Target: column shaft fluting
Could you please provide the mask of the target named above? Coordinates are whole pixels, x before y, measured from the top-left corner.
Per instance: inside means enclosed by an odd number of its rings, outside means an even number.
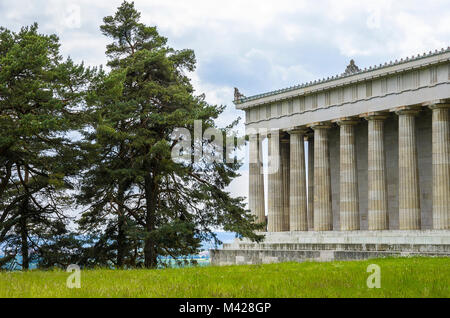
[[[314,143],[313,134],[308,137],[308,206],[308,229],[313,231],[314,227]]]
[[[289,200],[290,226],[290,231],[308,231],[307,208],[307,200],[306,177],[305,161],[304,140],[304,130],[294,130],[290,132],[290,196]]]
[[[283,224],[282,231],[289,231],[290,229],[290,186],[290,158],[289,139],[281,139],[280,150],[281,148],[281,159],[282,181],[283,208]]]
[[[406,110],[396,112],[399,116],[399,230],[417,230],[421,228],[421,220],[420,197],[418,169],[417,152],[415,132],[415,119],[416,111]]]
[[[279,232],[283,231],[283,216],[284,208],[283,203],[282,178],[282,172],[280,160],[280,148],[279,133],[273,133],[268,136],[269,146],[268,180],[268,232]]]
[[[372,116],[367,117],[368,123],[368,230],[384,230],[388,229],[388,223],[387,198],[385,162],[384,137],[384,121],[385,117],[379,116]]]
[[[340,227],[342,231],[360,230],[358,184],[357,175],[356,154],[354,126],[357,122],[355,121],[339,121],[340,129]]]
[[[331,181],[329,155],[328,129],[331,126],[322,125],[313,126],[314,132],[314,231],[329,231],[333,229],[332,201],[331,198]]]
[[[433,180],[432,198],[433,224],[433,229],[446,230],[450,230],[450,133],[449,110],[450,104],[435,104],[430,107],[432,110],[432,158]]]
[[[262,165],[261,140],[261,137],[256,134],[250,136],[249,153],[249,207],[252,214],[256,216],[256,223],[265,223],[264,189],[264,177]]]

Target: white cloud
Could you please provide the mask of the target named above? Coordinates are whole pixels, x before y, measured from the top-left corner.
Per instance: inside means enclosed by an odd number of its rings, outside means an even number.
[[[246,198],[245,203],[248,204],[248,192],[249,188],[248,181],[249,177],[248,170],[241,170],[240,172],[241,176],[233,180],[227,190],[235,197],[241,196]]]
[[[393,49],[397,51],[402,55],[410,55],[446,46],[449,42],[450,36],[450,21],[448,15],[447,16],[446,21],[447,27],[445,31],[437,27],[443,23],[439,18],[435,21],[430,21],[418,16],[416,16],[410,13],[406,13],[402,12],[395,17],[394,22],[399,28],[403,29],[402,38],[397,43],[393,43]]]

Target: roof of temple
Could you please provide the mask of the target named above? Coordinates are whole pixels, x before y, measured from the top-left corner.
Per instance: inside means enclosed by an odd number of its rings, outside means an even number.
[[[239,93],[239,92],[236,88],[235,92],[235,97],[234,104],[236,105],[261,98],[291,91],[301,88],[312,86],[320,83],[324,83],[358,74],[360,74],[384,68],[409,62],[418,60],[443,53],[450,52],[450,47],[445,48],[447,49],[442,48],[441,50],[430,51],[421,55],[419,54],[416,56],[408,57],[393,61],[392,60],[383,64],[372,66],[368,68],[360,69],[355,65],[352,59],[345,72],[337,75],[297,85],[282,89],[272,91],[247,97]],[[237,91],[238,95],[236,95]]]

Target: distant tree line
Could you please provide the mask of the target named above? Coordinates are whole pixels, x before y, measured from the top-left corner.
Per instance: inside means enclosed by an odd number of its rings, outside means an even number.
[[[24,270],[34,261],[42,268],[75,264],[86,267],[105,266],[117,268],[157,267],[164,256],[178,258],[197,253],[203,240],[218,241],[213,229],[221,228],[255,240],[261,239],[254,231],[262,227],[253,223],[254,219],[245,208],[242,197],[233,198],[225,189],[238,174],[240,163],[188,164],[171,161],[171,153],[174,143],[171,133],[178,126],[193,130],[194,120],[201,120],[205,129],[216,126],[214,121],[223,111],[225,106],[209,105],[202,95],[196,96],[186,72],[195,70],[196,61],[193,50],[176,50],[168,46],[166,38],[158,34],[157,28],[139,23],[140,15],[133,3],[123,2],[114,15],[104,17],[101,32],[111,40],[106,49],[108,72],[101,67],[89,67],[61,57],[58,36],[39,34],[37,24],[22,28],[18,33],[0,27],[0,268],[17,259]],[[233,123],[221,130],[225,135],[234,127]]]

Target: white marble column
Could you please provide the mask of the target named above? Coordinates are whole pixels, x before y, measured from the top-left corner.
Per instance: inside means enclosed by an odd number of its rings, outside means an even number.
[[[387,206],[386,170],[384,143],[384,121],[387,117],[387,115],[376,113],[372,113],[365,117],[368,121],[368,230],[387,230],[389,227],[389,222]]]
[[[450,104],[440,103],[429,105],[432,110],[432,159],[433,181],[432,197],[433,229],[440,230],[450,230],[450,127],[449,114]]]
[[[329,149],[328,130],[332,126],[329,124],[321,123],[311,125],[314,131],[314,231],[329,231],[333,230],[332,200],[331,199],[331,183]]]
[[[278,132],[268,134],[269,151],[268,174],[268,232],[279,232],[283,231],[283,216],[284,210],[282,184],[282,172],[280,160],[280,141]]]
[[[313,231],[314,227],[314,141],[313,134],[309,134],[307,138],[308,144],[308,205],[307,203],[308,209],[308,229]]]
[[[359,202],[356,155],[356,151],[354,127],[358,122],[356,119],[345,118],[337,121],[337,122],[340,127],[340,225],[341,231],[345,231],[360,230]]]
[[[290,146],[290,142],[288,137],[280,138],[281,165],[282,175],[282,185],[283,207],[283,224],[282,231],[290,231]]]
[[[290,223],[289,221],[290,231],[308,231],[307,208],[306,170],[305,165],[304,136],[306,129],[294,129],[289,131],[290,137],[290,194],[289,203]]]
[[[406,107],[395,110],[399,117],[399,206],[399,230],[419,230],[421,227],[421,218],[420,197],[419,183],[418,164],[415,125],[415,116],[419,113],[417,109]]]
[[[261,141],[262,143],[261,136],[257,134],[253,134],[249,136],[249,208],[252,214],[256,216],[256,223],[265,223],[264,189],[264,177],[262,164]]]

